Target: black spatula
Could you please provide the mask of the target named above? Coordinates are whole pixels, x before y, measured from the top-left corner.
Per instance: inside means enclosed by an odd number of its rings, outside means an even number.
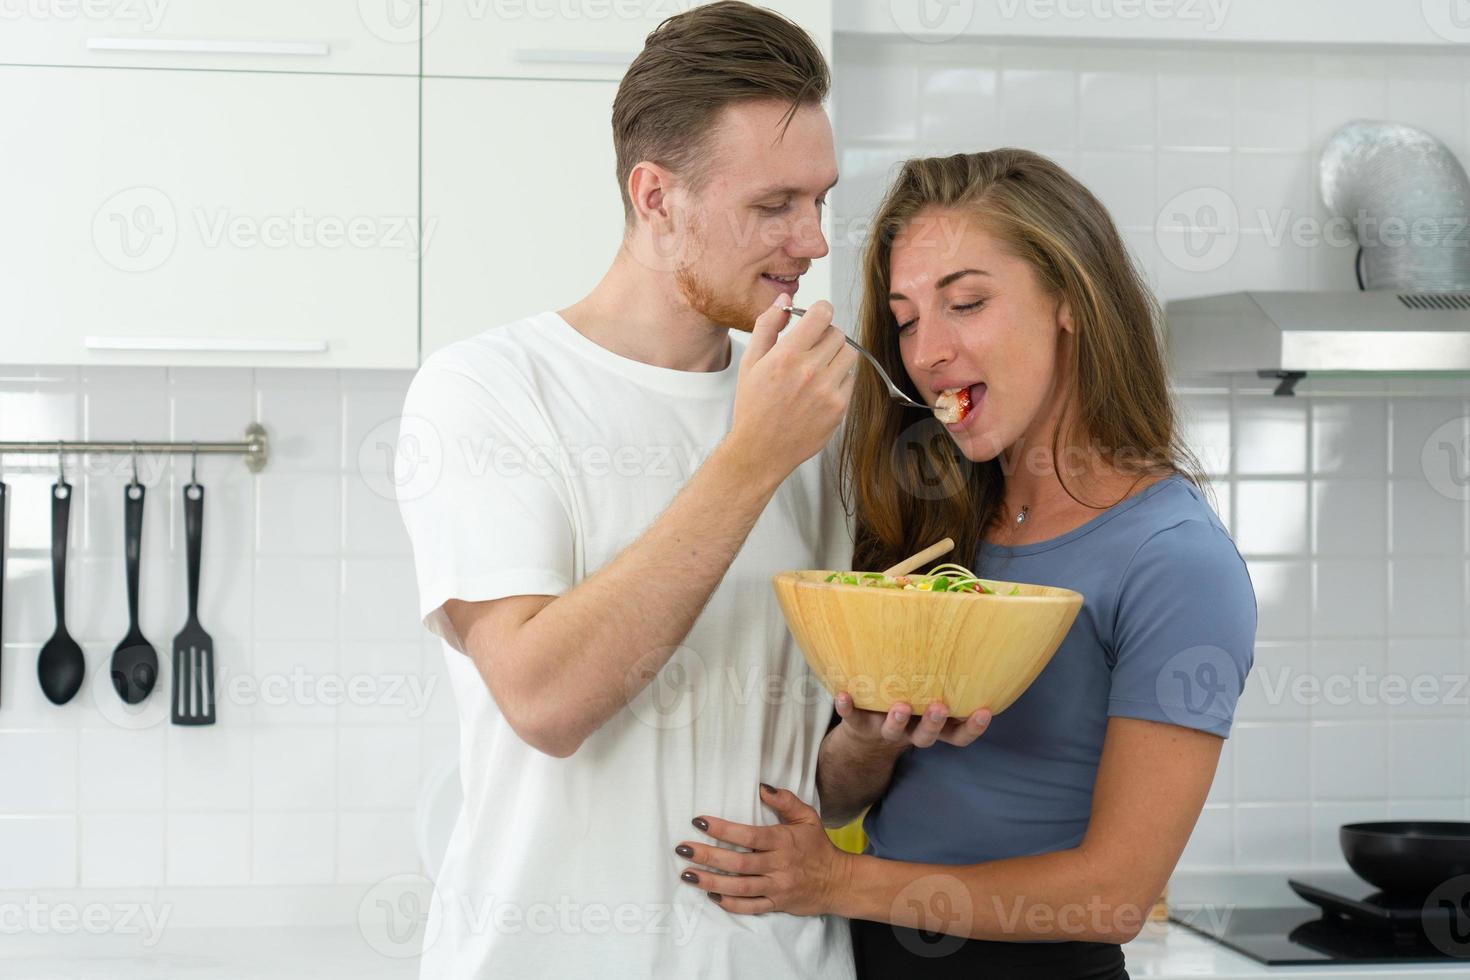
[[[183,489],[186,532],[188,587],[188,617],[184,627],[173,641],[173,658],[172,723],[180,725],[206,725],[215,723],[215,690],[213,641],[199,623],[197,614],[202,542],[202,528],[204,501],[204,487],[192,479]]]

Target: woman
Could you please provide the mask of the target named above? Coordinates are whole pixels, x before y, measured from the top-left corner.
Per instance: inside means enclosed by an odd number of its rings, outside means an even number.
[[[821,815],[782,788],[759,790],[782,824],[750,828],[703,814],[693,823],[711,839],[680,842],[682,877],[733,913],[835,914],[850,917],[859,976],[886,977],[916,966],[928,977],[1126,978],[1120,945],[1135,936],[1173,869],[1201,812],[1252,656],[1257,608],[1245,564],[1202,493],[1198,466],[1180,440],[1160,345],[1160,314],[1101,203],[1061,169],[1033,152],[1004,150],[907,162],[879,210],[865,258],[861,339],[914,394],[946,408],[970,398],[970,412],[937,441],[915,436],[915,417],[889,400],[870,372],[860,375],[843,447],[856,530],[854,568],[882,568],[946,535],[981,577],[1069,587],[1086,597],[1079,616],[1045,671],[1003,715],[948,719],[945,705],[895,705],[886,715],[860,710],[842,693],[818,763]],[[866,808],[867,853],[851,856],[832,847],[822,829],[850,821]]]

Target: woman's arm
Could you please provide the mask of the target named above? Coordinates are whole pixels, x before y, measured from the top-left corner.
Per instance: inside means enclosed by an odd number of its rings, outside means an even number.
[[[964,719],[950,719],[946,705],[932,703],[923,716],[915,718],[908,703],[895,703],[886,714],[856,708],[850,695],[843,691],[836,696],[834,706],[842,721],[826,735],[820,747],[816,777],[817,792],[821,805],[822,822],[828,827],[841,827],[851,822],[887,790],[896,762],[909,747],[926,748],[940,741],[961,747],[970,744],[984,732],[992,716],[983,709]]]
[[[736,873],[742,877],[712,875],[695,866],[693,884],[719,896],[721,906],[731,912],[752,914],[778,910],[804,914],[835,914],[987,940],[1018,941],[1060,939],[1125,943],[1137,934],[1177,862],[1201,810],[1217,766],[1223,740],[1214,735],[1164,723],[1116,717],[1109,721],[1095,787],[1089,827],[1080,845],[1070,850],[964,866],[918,864],[843,854],[827,841],[816,813],[787,791],[761,794],[784,820],[780,826],[750,827],[706,817],[710,837],[752,849],[751,854],[687,842],[693,864]]]
[[[857,817],[886,791],[896,763],[907,747],[902,743],[861,744],[853,740],[851,730],[840,723],[824,739],[820,749],[816,777],[817,794],[821,802],[821,819],[826,827],[835,828],[845,826]]]

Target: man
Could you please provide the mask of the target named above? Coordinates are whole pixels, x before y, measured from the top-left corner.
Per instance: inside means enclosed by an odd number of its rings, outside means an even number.
[[[737,919],[678,880],[683,861],[673,849],[700,812],[772,824],[757,790],[763,780],[814,797],[814,764],[832,707],[789,639],[771,593],[769,577],[781,568],[845,567],[851,549],[837,495],[821,457],[849,399],[855,362],[824,301],[795,324],[782,312],[811,262],[828,252],[818,220],[836,173],[831,128],[822,107],[830,79],[822,54],[800,28],[768,10],[722,1],[671,18],[654,31],[622,82],[613,107],[613,130],[627,225],[619,254],[597,288],[574,305],[489,330],[431,355],[410,386],[403,416],[435,432],[444,470],[429,492],[399,495],[413,546],[425,625],[442,638],[461,716],[464,805],[438,879],[421,968],[423,977],[848,978],[853,972],[845,924],[782,915]]]

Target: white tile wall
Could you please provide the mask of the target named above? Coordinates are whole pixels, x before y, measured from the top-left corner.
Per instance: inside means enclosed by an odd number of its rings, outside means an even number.
[[[1442,495],[1426,478],[1425,444],[1442,424],[1470,418],[1465,382],[1406,379],[1306,383],[1296,400],[1275,399],[1261,385],[1192,379],[1179,391],[1188,440],[1213,478],[1221,511],[1250,567],[1260,611],[1256,665],[1238,711],[1235,730],[1182,866],[1190,869],[1339,866],[1336,826],[1347,821],[1402,816],[1470,818],[1470,637],[1466,621],[1470,581],[1470,511],[1463,495]],[[833,218],[834,292],[839,309],[856,305],[855,275],[862,234],[899,160],[1010,145],[1043,151],[1078,176],[1106,203],[1147,278],[1163,300],[1245,288],[1354,288],[1351,250],[1276,235],[1295,221],[1327,217],[1317,198],[1316,158],[1329,133],[1352,118],[1390,118],[1425,126],[1465,159],[1470,63],[1452,54],[1379,55],[1306,51],[1094,45],[983,44],[965,40],[936,44],[839,36],[836,99],[841,170]],[[1194,273],[1171,264],[1161,209],[1176,195],[1205,186],[1226,191],[1238,212],[1236,251],[1219,268]],[[852,84],[843,64],[862,64],[861,84]]]
[[[57,708],[43,699],[35,679],[36,650],[52,630],[48,494],[56,458],[10,454],[2,462],[12,498],[0,696],[0,888],[249,888],[370,884],[395,873],[421,872],[414,819],[422,775],[456,753],[457,724],[438,649],[418,624],[410,551],[395,503],[372,490],[359,470],[360,446],[375,425],[398,415],[410,372],[6,368],[0,369],[0,430],[8,438],[241,439],[246,423],[258,417],[270,430],[272,456],[266,471],[253,477],[238,458],[203,457],[197,467],[207,492],[200,618],[214,639],[220,676],[217,726],[185,729],[167,723],[166,700],[155,693],[143,714],[122,709],[107,678],[107,659],[126,628],[121,499],[131,469],[126,457],[68,457],[67,473],[77,492],[69,535],[68,622],[88,656],[88,681],[74,702]],[[138,475],[147,486],[141,629],[165,654],[184,617],[185,572],[180,486],[188,480],[188,458],[142,457]],[[241,905],[225,901],[219,914],[238,915]]]

